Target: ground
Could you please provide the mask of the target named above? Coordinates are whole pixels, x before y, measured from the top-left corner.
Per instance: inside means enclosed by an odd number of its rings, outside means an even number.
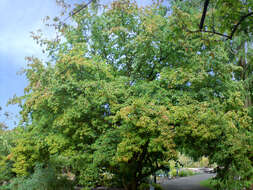
[[[199,182],[210,178],[214,176],[214,174],[198,174],[200,175],[196,175],[188,177],[184,177],[173,180],[170,180],[166,182],[161,185],[162,186],[164,190],[211,190],[205,187],[200,186]]]

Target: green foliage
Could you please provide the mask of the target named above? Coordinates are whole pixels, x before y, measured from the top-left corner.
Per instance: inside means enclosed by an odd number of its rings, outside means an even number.
[[[182,164],[184,168],[197,168],[210,167],[215,168],[216,166],[215,164],[210,166],[209,160],[208,158],[203,156],[204,157],[202,157],[198,160],[194,160],[190,157],[183,154],[180,154],[178,159],[181,164]]]
[[[15,174],[12,170],[13,166],[13,161],[11,160],[12,156],[12,154],[11,150],[13,146],[15,146],[16,137],[17,131],[15,130],[9,130],[11,131],[5,130],[0,130],[0,183],[8,182],[11,179],[15,176]]]
[[[55,190],[59,189],[66,190],[74,189],[73,186],[73,182],[72,182],[65,177],[63,176],[59,176],[56,174],[60,173],[56,171],[55,168],[50,167],[44,168],[39,165],[36,165],[34,172],[30,177],[25,177],[15,178],[11,183],[9,186],[10,189],[15,190],[42,190]]]
[[[170,172],[170,176],[172,177],[176,177],[177,175],[177,170],[176,169],[172,169]]]
[[[207,180],[202,181],[201,180],[200,185],[208,188],[212,190],[213,190],[217,189],[214,187],[217,185],[217,181],[216,183],[214,179],[209,179]]]
[[[177,176],[181,177],[185,177],[195,175],[197,174],[192,171],[187,169],[179,169],[177,173],[177,169],[172,169],[169,174],[171,178],[172,177],[179,177]]]
[[[155,190],[162,190],[162,189],[161,185],[153,183],[152,186],[153,186]]]
[[[3,168],[8,166],[18,177],[11,184],[13,188],[24,189],[56,189],[65,184],[65,180],[59,171],[73,175],[72,182],[88,188],[100,186],[116,186],[134,190],[141,184],[146,182],[147,177],[160,170],[166,169],[171,160],[178,160],[177,151],[183,152],[197,160],[204,156],[208,157],[210,164],[216,163],[220,168],[217,181],[223,189],[242,188],[250,185],[252,178],[252,149],[253,145],[252,130],[252,105],[250,101],[252,97],[251,71],[235,64],[241,54],[231,53],[230,48],[235,49],[239,42],[234,41],[230,44],[221,40],[218,36],[212,36],[196,33],[190,33],[185,28],[195,29],[195,25],[199,20],[199,6],[193,6],[197,1],[176,1],[171,10],[159,3],[140,9],[135,2],[125,0],[117,0],[108,7],[101,7],[95,3],[71,17],[73,24],[64,24],[58,19],[54,19],[54,25],[60,37],[52,41],[43,39],[41,35],[34,36],[38,43],[43,44],[50,59],[46,64],[34,57],[27,58],[28,66],[24,71],[29,82],[23,97],[14,98],[11,102],[20,104],[23,122],[17,129],[16,142],[9,152],[3,149],[4,161]],[[252,47],[243,56],[244,60],[251,61]],[[229,32],[228,26],[225,22],[221,30]],[[217,11],[217,15],[222,16],[225,6]],[[246,42],[248,37],[242,37]],[[242,71],[247,74],[242,77]],[[218,5],[221,1],[214,1]],[[39,167],[36,163],[43,163]]]
[[[143,184],[139,184],[141,185],[137,188],[140,190],[149,190],[150,188],[150,184],[145,183],[141,183]]]
[[[194,172],[190,170],[182,170],[179,172],[179,176],[182,177],[190,176],[194,175]]]
[[[232,39],[237,36],[243,35],[252,36],[252,25],[249,23],[252,23],[252,16],[253,14],[252,9],[253,5],[252,1],[232,0],[214,0],[209,2],[207,9],[203,27],[201,31],[199,30],[200,22],[204,7],[204,1],[196,0],[189,1],[175,1],[171,4],[177,9],[176,14],[179,14],[185,18],[179,20],[182,27],[191,33],[198,33],[201,35],[208,36],[208,39],[212,38],[213,35],[217,35],[217,37],[221,37],[227,39]]]

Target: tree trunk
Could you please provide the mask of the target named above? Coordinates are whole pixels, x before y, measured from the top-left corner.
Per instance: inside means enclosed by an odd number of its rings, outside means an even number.
[[[132,184],[131,185],[131,190],[137,190],[138,184],[137,180],[133,180]]]
[[[131,182],[126,185],[124,185],[124,189],[127,190],[137,190],[138,186],[138,181],[134,179],[131,181]]]
[[[138,183],[139,181],[136,175],[132,175],[134,176],[131,176],[131,178],[127,180],[127,179],[123,177],[122,180],[122,184],[124,188],[124,190],[137,190],[138,186]]]
[[[247,96],[246,94],[245,103],[245,107],[247,108],[252,106],[251,96],[248,94]]]

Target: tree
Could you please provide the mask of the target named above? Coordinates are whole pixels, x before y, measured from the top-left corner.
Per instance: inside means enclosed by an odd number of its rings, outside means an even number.
[[[249,186],[252,174],[252,139],[252,120],[244,106],[244,88],[240,81],[234,79],[234,74],[239,70],[231,61],[227,44],[219,40],[219,35],[204,39],[197,32],[190,35],[188,30],[182,30],[182,27],[188,26],[191,21],[197,22],[195,7],[187,7],[181,4],[173,8],[172,13],[160,3],[141,9],[132,1],[120,0],[112,3],[110,7],[101,7],[95,2],[83,10],[81,5],[77,5],[78,14],[74,14],[71,18],[74,24],[64,24],[57,18],[54,23],[61,38],[50,41],[34,35],[38,42],[44,44],[51,60],[46,64],[35,58],[28,58],[29,66],[25,71],[29,83],[24,96],[16,99],[22,108],[23,123],[20,137],[13,151],[14,171],[19,176],[27,177],[34,174],[37,163],[46,168],[53,164],[57,166],[59,171],[67,171],[75,175],[75,182],[86,187],[94,187],[102,185],[120,186],[129,189],[136,190],[140,184],[145,182],[148,176],[160,169],[167,168],[168,160],[177,160],[177,151],[183,151],[197,158],[208,156],[212,163],[217,162],[222,169],[217,173],[222,187],[229,188],[234,185],[239,188]],[[195,18],[188,18],[190,12]]]
[[[16,175],[15,174],[12,170],[13,163],[11,160],[11,156],[12,156],[11,152],[11,148],[14,146],[15,136],[15,131],[13,130],[6,130],[6,125],[4,124],[3,123],[0,129],[0,184],[6,183],[7,182],[12,178]]]

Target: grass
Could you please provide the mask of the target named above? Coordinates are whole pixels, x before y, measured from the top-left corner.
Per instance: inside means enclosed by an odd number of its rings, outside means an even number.
[[[209,179],[207,180],[202,181],[201,180],[200,185],[208,188],[211,190],[216,190],[216,188],[214,187],[216,183],[214,180]]]
[[[201,186],[209,188],[211,190],[216,190],[215,185],[216,187],[217,183],[215,180],[209,179],[207,180],[201,181],[200,184]],[[251,188],[248,189],[252,189],[253,185]],[[251,184],[253,184],[252,182]]]

